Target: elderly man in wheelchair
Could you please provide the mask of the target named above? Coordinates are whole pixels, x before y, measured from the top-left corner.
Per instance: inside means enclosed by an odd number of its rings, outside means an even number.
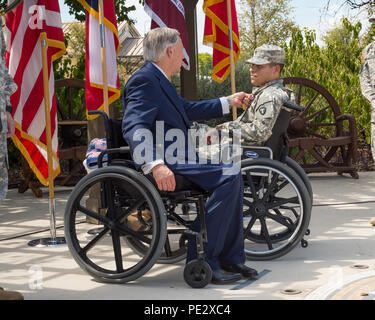
[[[298,166],[286,158],[284,163],[273,159],[273,149],[269,147],[243,147],[243,155],[250,158],[240,161],[241,170],[234,162],[226,164],[208,162],[202,165],[194,150],[192,158],[185,155],[192,150],[185,146],[181,155],[173,145],[181,132],[184,138],[189,141],[189,121],[221,116],[224,109],[223,98],[194,103],[181,99],[169,82],[170,75],[179,71],[182,59],[182,44],[177,32],[171,29],[163,28],[152,31],[146,36],[144,46],[146,64],[128,82],[123,95],[125,111],[123,123],[114,119],[108,119],[104,113],[107,137],[107,149],[100,154],[98,161],[99,168],[86,176],[75,186],[66,206],[65,217],[65,234],[69,248],[76,262],[87,272],[99,281],[114,283],[123,283],[136,280],[150,270],[155,263],[175,263],[187,257],[187,263],[184,269],[184,279],[191,287],[202,288],[211,282],[221,284],[237,281],[243,277],[254,278],[258,273],[244,264],[245,257],[255,260],[264,260],[277,258],[292,250],[305,234],[309,223],[312,199],[308,190],[308,180]],[[239,105],[250,96],[241,93],[227,97],[229,103]],[[91,234],[87,216],[100,222],[104,226],[95,234]],[[146,55],[160,45],[162,54],[156,57]],[[170,151],[175,163],[160,155],[164,149],[166,154]],[[189,204],[196,204],[196,213],[186,210]],[[100,197],[94,206],[90,196],[95,193]],[[107,167],[102,167],[103,156],[107,156]]]

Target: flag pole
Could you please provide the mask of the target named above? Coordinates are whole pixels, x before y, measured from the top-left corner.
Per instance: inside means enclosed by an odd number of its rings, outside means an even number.
[[[51,127],[50,107],[49,84],[48,66],[47,55],[47,36],[45,32],[42,32],[40,35],[41,46],[42,50],[42,64],[43,76],[44,98],[45,111],[46,133],[47,152],[48,170],[49,199],[50,223],[50,228],[51,238],[44,238],[30,241],[28,245],[32,246],[42,247],[47,246],[55,246],[67,243],[65,242],[65,237],[56,237],[56,230],[55,207],[54,188],[53,165],[53,159]]]
[[[227,4],[228,24],[229,47],[230,53],[230,64],[231,84],[231,88],[232,94],[236,93],[235,76],[235,72],[234,53],[233,46],[232,25],[232,15],[231,0],[227,0]],[[233,106],[232,109],[233,120],[237,120],[237,108]]]
[[[100,25],[101,45],[101,52],[102,72],[103,86],[104,108],[105,113],[106,112],[107,116],[109,116],[108,92],[107,70],[106,57],[106,51],[105,34],[104,13],[104,11],[103,0],[99,0],[99,21]]]

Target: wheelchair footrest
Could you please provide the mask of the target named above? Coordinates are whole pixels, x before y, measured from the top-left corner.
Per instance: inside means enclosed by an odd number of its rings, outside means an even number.
[[[189,235],[192,236],[196,236],[196,237],[200,235],[200,232],[196,232],[188,229],[187,230],[183,230],[183,234]]]

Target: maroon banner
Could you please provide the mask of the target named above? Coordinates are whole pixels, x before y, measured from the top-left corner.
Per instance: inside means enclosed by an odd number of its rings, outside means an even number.
[[[144,8],[147,14],[151,17],[152,21],[151,25],[151,29],[159,27],[167,27],[177,29],[180,33],[184,48],[183,52],[184,56],[183,67],[188,70],[190,69],[188,42],[185,17],[184,0],[145,0]]]

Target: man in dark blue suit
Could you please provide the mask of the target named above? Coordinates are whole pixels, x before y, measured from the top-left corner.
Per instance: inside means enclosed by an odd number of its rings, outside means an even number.
[[[174,191],[176,186],[175,174],[183,176],[188,180],[211,193],[206,205],[206,220],[208,240],[204,247],[207,261],[213,271],[213,283],[228,283],[239,280],[242,276],[255,277],[258,273],[244,264],[243,214],[243,185],[240,169],[234,164],[226,164],[201,161],[198,157],[193,146],[190,129],[190,121],[222,117],[224,113],[229,113],[229,105],[238,106],[249,103],[250,96],[242,92],[227,97],[197,102],[191,102],[179,97],[170,80],[172,75],[180,72],[183,56],[183,46],[178,31],[170,28],[158,28],[150,31],[145,37],[143,46],[145,65],[128,80],[123,93],[124,116],[123,121],[123,134],[131,149],[136,166],[146,174],[151,172],[159,189],[165,191]],[[188,245],[187,262],[197,258],[195,241],[191,240]],[[196,231],[200,228],[199,221],[195,219],[191,228]]]

